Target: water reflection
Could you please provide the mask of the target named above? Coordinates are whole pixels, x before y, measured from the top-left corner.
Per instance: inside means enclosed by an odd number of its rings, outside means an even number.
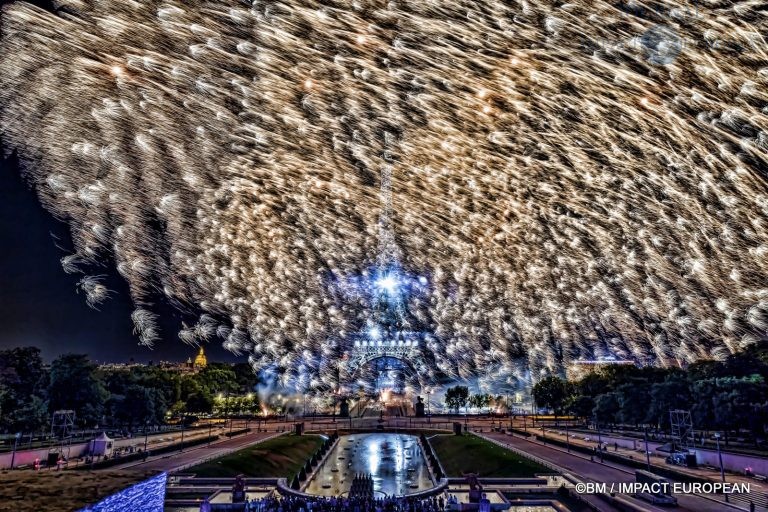
[[[403,434],[380,433],[342,436],[323,464],[304,490],[309,493],[320,495],[345,495],[349,490],[355,474],[370,474],[373,478],[376,495],[403,495],[434,487],[416,436]]]

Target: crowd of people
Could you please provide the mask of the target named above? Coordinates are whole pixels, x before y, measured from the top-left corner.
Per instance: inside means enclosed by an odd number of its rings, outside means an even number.
[[[311,498],[295,497],[277,497],[271,496],[260,499],[251,500],[246,503],[246,511],[251,512],[444,512],[446,503],[443,497],[434,497],[421,499],[401,497],[362,498],[326,497],[315,497]]]

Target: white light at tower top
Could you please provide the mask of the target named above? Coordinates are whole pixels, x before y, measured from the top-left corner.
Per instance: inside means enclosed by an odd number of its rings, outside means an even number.
[[[398,285],[397,279],[393,276],[387,275],[378,279],[375,284],[379,288],[391,294],[397,291]]]

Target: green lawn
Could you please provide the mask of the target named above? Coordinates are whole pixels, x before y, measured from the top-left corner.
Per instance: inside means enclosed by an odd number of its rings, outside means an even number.
[[[460,436],[450,435],[440,435],[430,438],[430,442],[445,471],[449,477],[459,477],[463,474],[472,472],[484,477],[532,477],[537,473],[553,473],[549,469],[529,459],[520,456],[474,435],[464,435]]]
[[[309,457],[321,447],[322,437],[311,435],[298,436],[292,435],[284,435],[273,439],[263,442],[185,470],[184,473],[193,473],[201,477],[232,477],[241,474],[252,477],[285,477],[292,478],[306,462]]]

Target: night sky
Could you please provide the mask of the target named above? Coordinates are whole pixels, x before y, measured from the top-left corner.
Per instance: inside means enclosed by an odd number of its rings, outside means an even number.
[[[16,159],[12,157],[0,161],[0,349],[18,346],[38,346],[47,362],[64,352],[87,353],[94,360],[102,362],[124,362],[133,358],[137,361],[180,361],[194,355],[197,350],[178,339],[177,332],[183,320],[193,325],[195,318],[183,315],[162,303],[153,309],[159,314],[163,338],[152,350],[138,345],[130,317],[133,308],[125,284],[112,268],[106,266],[95,273],[107,276],[107,284],[112,293],[111,299],[102,304],[98,311],[87,306],[83,295],[77,292],[76,285],[81,275],[68,275],[61,268],[60,259],[71,252],[71,242],[67,226],[56,219],[41,206],[34,192],[22,178]],[[219,341],[215,340],[205,347],[210,361],[232,361],[241,360],[223,349]]]

